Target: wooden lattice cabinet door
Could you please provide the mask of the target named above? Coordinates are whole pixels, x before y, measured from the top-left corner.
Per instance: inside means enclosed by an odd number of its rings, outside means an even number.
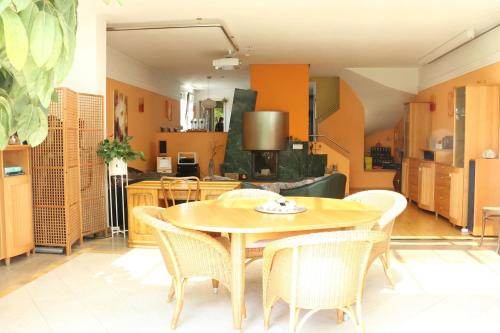
[[[82,227],[80,213],[80,166],[78,112],[78,94],[65,88],[57,88],[56,92],[58,97],[57,102],[52,102],[48,111],[48,136],[44,142],[32,150],[33,186],[33,212],[35,244],[39,246],[64,247],[67,255],[71,254],[71,246],[78,240],[82,243]]]
[[[105,164],[103,159],[97,156],[96,152],[100,143],[104,139],[103,102],[103,96],[85,94],[78,94],[78,100],[79,144],[80,170],[80,191],[82,216],[82,227],[83,235],[89,235],[105,231],[107,227],[106,215]]]

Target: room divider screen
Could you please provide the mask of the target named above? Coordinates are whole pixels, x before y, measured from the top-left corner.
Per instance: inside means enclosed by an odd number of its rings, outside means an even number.
[[[65,88],[57,88],[56,92],[58,97],[57,101],[51,103],[48,113],[48,135],[46,140],[32,150],[33,186],[33,212],[35,246],[64,247],[67,255],[71,255],[71,247],[78,240],[82,243],[84,235],[100,232],[106,229],[105,193],[105,172],[104,163],[96,154],[97,146],[103,138],[103,105],[102,96],[79,94]]]

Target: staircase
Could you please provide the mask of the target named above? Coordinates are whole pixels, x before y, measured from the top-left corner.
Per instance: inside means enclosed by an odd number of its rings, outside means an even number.
[[[310,141],[310,147],[311,151],[315,154],[323,154],[327,155],[327,167],[330,168],[335,165],[338,172],[342,173],[347,176],[346,187],[346,194],[349,194],[350,166],[349,151],[344,147],[336,142],[332,139],[326,136],[322,135],[311,135],[310,138],[315,141]]]

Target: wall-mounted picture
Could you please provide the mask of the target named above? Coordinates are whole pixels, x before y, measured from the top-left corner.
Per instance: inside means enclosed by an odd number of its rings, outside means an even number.
[[[139,113],[143,113],[144,111],[144,99],[143,97],[139,97],[138,105],[138,109]]]
[[[114,99],[114,105],[113,103],[114,111],[114,137],[120,141],[121,141],[127,136],[128,128],[128,100],[127,96],[115,89],[113,93]]]

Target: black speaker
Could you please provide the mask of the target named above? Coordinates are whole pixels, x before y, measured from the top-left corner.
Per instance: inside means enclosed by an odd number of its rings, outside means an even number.
[[[167,154],[167,141],[163,140],[160,140],[159,143],[159,156],[166,156]]]

